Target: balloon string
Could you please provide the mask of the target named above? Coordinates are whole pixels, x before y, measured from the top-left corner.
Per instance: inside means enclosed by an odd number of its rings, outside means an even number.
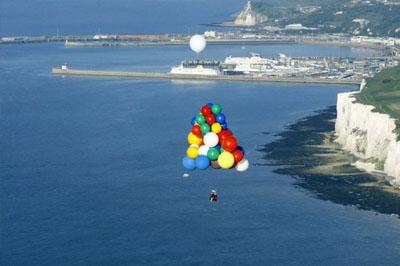
[[[256,149],[257,145],[254,145],[253,149],[252,149],[248,152],[247,153],[249,156],[252,152],[252,151]]]

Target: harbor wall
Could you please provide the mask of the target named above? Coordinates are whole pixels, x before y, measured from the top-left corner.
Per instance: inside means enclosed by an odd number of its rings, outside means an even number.
[[[96,46],[176,46],[188,45],[188,39],[182,39],[180,40],[167,40],[145,41],[118,41],[114,40],[110,41],[109,40],[101,41],[69,41],[65,42],[65,46],[71,48],[75,47]],[[294,39],[245,39],[241,38],[239,39],[207,39],[207,45],[247,45],[270,44],[294,44],[296,43]]]
[[[353,80],[345,80],[333,79],[298,77],[289,78],[271,77],[264,77],[244,76],[236,75],[232,76],[226,75],[220,75],[216,76],[179,74],[173,74],[165,72],[143,72],[121,71],[112,71],[90,70],[68,69],[52,68],[52,75],[78,76],[119,77],[157,79],[169,79],[192,80],[222,81],[243,82],[264,82],[307,83],[330,84],[358,85],[361,81]]]
[[[338,93],[337,104],[337,116],[335,128],[337,138],[336,140],[342,147],[345,150],[356,156],[358,161],[354,165],[369,172],[382,172],[387,175],[392,185],[400,188],[400,143],[397,139],[397,134],[393,131],[396,127],[395,121],[389,115],[373,111],[374,106],[366,105],[355,102],[354,95],[359,92]]]

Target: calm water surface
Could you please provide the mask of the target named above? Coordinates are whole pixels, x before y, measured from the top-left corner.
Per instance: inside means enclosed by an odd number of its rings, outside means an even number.
[[[262,166],[261,154],[256,151],[259,146],[269,142],[287,125],[315,111],[336,103],[336,93],[356,89],[350,86],[192,82],[128,79],[54,77],[50,75],[50,68],[66,62],[77,68],[167,71],[170,66],[188,58],[196,59],[187,47],[119,47],[66,49],[60,44],[0,46],[0,265],[102,265],[123,264],[135,265],[152,264],[173,265],[210,264],[255,265],[396,265],[400,259],[400,224],[398,219],[318,200],[293,186],[293,178],[275,175],[270,167]],[[200,24],[229,19],[246,1],[217,0],[213,1],[175,0],[101,1],[4,0],[0,2],[0,36],[19,35],[55,34],[58,28],[59,34],[201,32],[207,28]],[[230,127],[246,150],[252,166],[246,173],[239,174],[233,171],[197,171],[184,178],[180,163],[186,149],[186,135],[190,128],[190,119],[202,104],[212,101],[222,103]],[[289,55],[364,56],[375,55],[369,50],[303,45],[272,45],[268,46],[209,46],[200,58],[222,59],[229,55],[247,55],[250,51],[272,56],[283,52]],[[207,198],[211,189],[217,189],[221,198],[218,204],[210,205]]]
[[[136,0],[132,1],[124,0],[70,0],[66,1],[42,0],[1,0],[0,5],[0,36],[31,35],[42,35],[71,34],[75,34],[118,33],[186,33],[203,32],[209,28],[201,24],[232,20],[231,15],[241,9],[248,0]]]
[[[284,126],[324,107],[336,104],[336,93],[356,89],[350,86],[195,82],[98,78],[61,77],[49,75],[51,67],[68,61],[74,68],[167,70],[170,66],[191,55],[186,47],[66,49],[58,44],[1,46],[0,77],[0,159],[1,265],[137,264],[216,264],[335,265],[395,265],[400,260],[400,219],[314,199],[309,193],[294,188],[292,178],[274,174],[271,167],[255,165],[264,163],[256,149],[274,138],[273,134],[283,130]],[[190,119],[205,102],[220,102],[223,106],[229,125],[247,151],[247,156],[253,165],[247,172],[240,174],[233,171],[194,171],[186,179],[180,163],[186,149],[186,135],[190,128]],[[369,55],[370,51],[341,48],[294,45],[254,46],[251,50],[271,55],[282,52],[294,55]],[[230,54],[245,54],[249,51],[236,46],[227,47],[210,46],[204,56],[221,58]],[[210,205],[207,198],[211,189],[217,189],[221,198],[218,204]]]

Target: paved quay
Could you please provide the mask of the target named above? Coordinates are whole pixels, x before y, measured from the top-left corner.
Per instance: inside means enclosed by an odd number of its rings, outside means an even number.
[[[272,82],[295,83],[306,83],[329,84],[338,84],[359,85],[361,81],[359,80],[348,80],[332,79],[300,77],[289,78],[273,77],[234,76],[224,75],[215,76],[207,75],[197,75],[175,74],[160,72],[143,72],[121,71],[86,70],[82,69],[70,69],[52,68],[52,75],[75,76],[84,76],[107,77],[116,77],[135,78],[158,79],[183,80],[196,80],[217,81],[240,82]]]

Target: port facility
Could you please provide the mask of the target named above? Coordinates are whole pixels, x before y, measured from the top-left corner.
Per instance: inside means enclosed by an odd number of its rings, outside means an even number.
[[[76,69],[72,69],[65,67],[59,68],[52,68],[52,75],[73,76],[82,76],[105,77],[114,77],[135,78],[158,79],[181,80],[210,81],[247,82],[262,82],[307,83],[330,84],[336,84],[359,85],[362,80],[348,80],[334,79],[311,77],[271,77],[239,75],[234,76],[224,75],[200,75],[176,74],[164,72],[147,72],[125,71],[92,70]]]

